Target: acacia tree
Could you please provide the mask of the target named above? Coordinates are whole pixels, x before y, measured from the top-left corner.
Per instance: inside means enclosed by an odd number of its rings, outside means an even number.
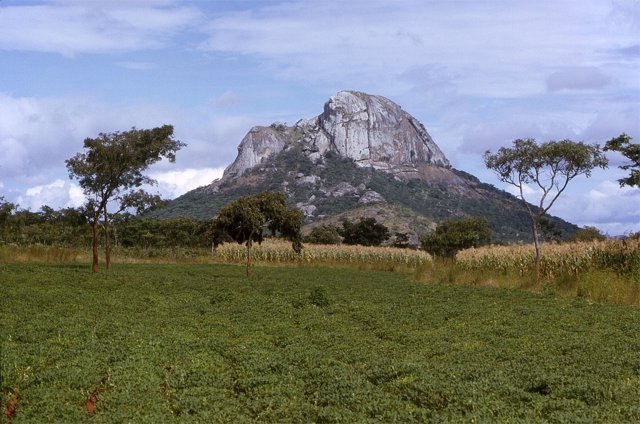
[[[95,138],[85,138],[84,143],[84,151],[65,161],[71,179],[77,178],[87,200],[85,207],[92,230],[92,271],[97,273],[98,261],[98,227],[102,216],[105,236],[105,256],[106,268],[110,269],[110,214],[108,210],[109,202],[114,201],[117,205],[116,213],[130,207],[142,208],[144,204],[154,203],[160,198],[150,195],[140,188],[144,184],[154,185],[156,181],[143,174],[151,165],[164,158],[174,163],[176,152],[186,145],[173,138],[173,126],[165,125],[157,128],[141,130],[134,128],[126,132],[101,133]]]
[[[291,241],[293,250],[298,253],[302,250],[301,234],[300,230],[304,221],[303,213],[299,210],[287,207],[284,193],[264,192],[260,194],[243,197],[223,207],[212,223],[214,248],[228,241],[234,241],[247,247],[247,260],[246,271],[247,277],[251,277],[252,263],[252,247],[254,242],[261,243],[267,233],[285,238]]]
[[[627,177],[619,179],[620,186],[631,186],[640,187],[640,144],[634,143],[631,142],[632,138],[626,134],[623,134],[606,142],[604,150],[609,152],[609,150],[618,152],[622,154],[632,162],[630,163],[619,166],[619,168],[626,171],[630,171],[630,175]]]
[[[492,154],[487,150],[484,155],[485,165],[498,174],[500,180],[516,187],[519,192],[519,196],[523,201],[530,216],[532,233],[535,250],[536,279],[540,278],[540,259],[541,255],[540,238],[540,223],[541,219],[553,205],[568,185],[571,180],[580,175],[590,176],[593,169],[598,168],[606,168],[608,162],[598,145],[589,145],[582,142],[575,142],[567,139],[559,141],[551,141],[539,144],[532,138],[514,140],[512,147],[501,147],[496,154]],[[525,188],[529,183],[537,188],[536,192],[541,193],[536,206],[532,205],[525,197]]]

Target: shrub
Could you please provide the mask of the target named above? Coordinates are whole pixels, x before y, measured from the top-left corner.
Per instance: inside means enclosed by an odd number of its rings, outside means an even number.
[[[327,225],[323,225],[318,227],[313,228],[310,234],[305,238],[305,242],[314,244],[318,244],[333,245],[340,244],[342,240],[339,233],[337,228]]]
[[[460,250],[472,247],[477,247],[489,242],[491,235],[487,220],[479,217],[464,218],[466,219],[445,221],[438,226],[434,232],[421,236],[421,242],[422,248],[426,251],[436,256],[451,258]]]
[[[351,245],[376,246],[382,245],[380,244],[390,238],[390,234],[388,228],[382,224],[380,224],[373,218],[360,218],[359,222],[353,223],[344,219],[342,229],[338,230],[340,235],[343,237],[343,243]]]

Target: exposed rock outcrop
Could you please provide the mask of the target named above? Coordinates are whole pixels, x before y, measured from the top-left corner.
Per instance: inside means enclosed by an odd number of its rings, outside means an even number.
[[[335,95],[325,104],[323,113],[317,117],[309,131],[312,135],[308,141],[320,154],[330,149],[345,157],[352,159],[362,166],[372,166],[378,169],[388,170],[398,166],[411,166],[427,163],[445,167],[449,167],[449,162],[427,132],[423,125],[393,102],[381,96],[375,96],[353,91],[342,91]]]
[[[223,180],[227,180],[241,175],[270,156],[297,144],[301,145],[306,155],[314,162],[321,161],[324,154],[330,151],[354,160],[359,166],[370,167],[400,175],[407,175],[416,170],[418,166],[426,164],[448,168],[449,162],[421,123],[395,103],[386,98],[354,91],[341,91],[325,103],[323,113],[313,119],[302,119],[291,127],[277,123],[267,127],[261,126],[252,128],[242,141],[238,149],[238,155],[234,163],[225,170]],[[303,182],[311,183],[310,179]]]
[[[227,179],[242,175],[244,171],[251,168],[260,163],[266,158],[275,153],[279,153],[285,148],[287,140],[286,133],[279,131],[273,126],[267,127],[259,126],[251,129],[243,139],[238,147],[238,155],[236,159],[224,172],[224,178]]]

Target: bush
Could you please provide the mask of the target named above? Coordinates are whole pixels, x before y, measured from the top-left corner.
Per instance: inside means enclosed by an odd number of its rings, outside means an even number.
[[[311,292],[309,296],[309,304],[322,308],[329,306],[330,302],[323,287],[314,287]]]
[[[305,242],[313,244],[318,244],[333,245],[340,244],[342,240],[337,228],[327,225],[323,225],[318,227],[313,228],[310,234],[305,238]]]
[[[409,235],[406,233],[395,232],[395,236],[394,241],[392,245],[393,247],[400,248],[408,248],[409,246]]]
[[[460,250],[472,247],[477,247],[490,241],[491,233],[486,219],[478,217],[471,217],[459,220],[452,220],[446,221],[440,224],[433,233],[428,234],[421,236],[421,244],[423,249],[433,255],[450,258],[454,256]]]
[[[585,227],[578,229],[574,235],[569,241],[578,242],[601,241],[605,241],[606,237],[600,230],[595,227],[591,226],[585,226]]]
[[[390,234],[388,228],[382,224],[380,224],[373,218],[360,218],[359,222],[354,223],[344,220],[342,229],[338,230],[340,235],[343,237],[343,243],[351,245],[376,246],[382,245],[380,244],[390,238]]]

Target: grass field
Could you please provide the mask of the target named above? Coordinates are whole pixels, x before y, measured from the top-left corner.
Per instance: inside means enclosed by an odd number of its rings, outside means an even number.
[[[242,265],[196,264],[184,265],[116,264],[111,272],[91,275],[85,263],[71,265],[19,263],[0,266],[1,419],[15,424],[50,422],[70,423],[249,422],[297,423],[436,422],[558,422],[621,423],[640,422],[640,312],[638,307],[595,303],[513,290],[415,283],[408,274],[318,267],[256,267],[252,281],[246,281]]]

